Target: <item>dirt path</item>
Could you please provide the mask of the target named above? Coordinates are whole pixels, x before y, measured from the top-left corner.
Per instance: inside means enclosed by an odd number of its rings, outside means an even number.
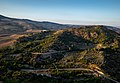
[[[84,68],[67,68],[59,69],[57,68],[57,70],[67,71],[72,70],[77,70],[75,71],[79,70],[88,71],[98,74],[100,76],[112,81],[114,83],[120,83],[120,82],[117,81],[107,76],[102,72],[97,70],[95,70]],[[33,73],[40,74],[44,74],[50,76],[51,76],[48,72],[48,74],[44,72],[46,72],[50,70],[48,69],[38,69],[34,70],[30,69],[23,69],[20,71],[32,72]],[[55,70],[56,70],[56,69],[52,69]],[[40,73],[43,72],[45,73]]]
[[[51,52],[48,52],[44,53],[34,52],[31,54],[37,54],[35,55],[40,54],[47,55],[56,53],[65,52],[63,51],[55,51]]]

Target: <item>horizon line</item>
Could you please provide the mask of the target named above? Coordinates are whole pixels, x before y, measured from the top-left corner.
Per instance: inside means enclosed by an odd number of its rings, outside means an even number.
[[[39,19],[34,19],[34,18],[25,18],[25,17],[19,17],[19,16],[8,16],[8,15],[0,14],[1,16],[7,17],[12,19],[31,20],[31,21],[36,21],[36,22],[51,22],[51,23],[64,24],[64,25],[81,25],[81,26],[90,26],[91,25],[115,26],[115,27],[120,27],[120,25],[103,24],[103,23],[91,23],[91,22],[93,22],[93,21],[89,22],[88,21],[81,21],[81,22],[87,22],[87,23],[84,24],[84,23],[83,24],[79,24],[79,23],[64,23],[64,21],[66,21],[66,22],[69,21],[70,22],[71,21],[71,22],[74,22],[75,21],[75,22],[78,22],[77,20],[62,20],[62,19],[58,19],[56,20],[56,19],[49,19],[49,20],[47,19],[48,20],[40,19],[40,20]],[[59,21],[63,21],[63,22],[59,22]],[[58,20],[58,21],[57,21]],[[79,21],[80,22],[80,21]],[[90,24],[89,23],[90,23]]]

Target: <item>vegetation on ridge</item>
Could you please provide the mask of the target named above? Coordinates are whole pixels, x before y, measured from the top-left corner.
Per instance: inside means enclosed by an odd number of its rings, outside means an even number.
[[[64,29],[66,30],[51,31],[43,32],[31,35],[27,37],[23,37],[19,38],[15,44],[13,46],[0,49],[0,74],[1,72],[0,80],[2,80],[6,79],[5,82],[9,80],[14,80],[17,82],[22,80],[22,82],[34,82],[30,80],[32,80],[39,79],[35,81],[37,82],[41,81],[40,82],[44,81],[47,82],[44,80],[49,79],[51,83],[52,82],[58,83],[61,82],[76,82],[74,83],[81,82],[94,82],[94,83],[107,81],[111,82],[106,79],[104,79],[101,77],[97,77],[97,75],[93,75],[93,73],[91,77],[91,72],[85,71],[58,71],[57,68],[87,68],[93,70],[98,70],[102,72],[106,75],[116,80],[120,81],[119,74],[118,75],[120,68],[119,69],[120,63],[120,34],[108,29],[104,26],[87,26],[85,27],[78,28]],[[55,79],[55,78],[38,75],[38,76],[32,73],[26,73],[21,71],[21,69],[34,69],[36,68],[49,69],[52,76],[61,77],[57,79]],[[24,78],[30,77],[28,80],[22,79],[22,74]],[[7,78],[12,75],[13,76],[9,79]],[[56,69],[56,71],[52,71],[52,69]],[[82,80],[76,80],[78,79],[84,79]]]

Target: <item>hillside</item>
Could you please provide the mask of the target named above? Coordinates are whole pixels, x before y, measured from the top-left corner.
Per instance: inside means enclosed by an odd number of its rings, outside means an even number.
[[[40,48],[42,53],[43,52],[45,52],[42,49],[49,49],[45,51],[49,51],[50,49],[55,50],[67,50],[65,51],[81,50],[95,48],[99,49],[104,48],[116,48],[120,46],[118,46],[119,42],[119,34],[113,31],[108,29],[104,26],[89,26],[89,27],[73,28],[62,30],[54,31],[50,31],[46,32],[47,34],[47,36],[44,32],[44,35],[41,32],[38,36],[38,34],[36,34],[32,36],[25,37],[18,39],[18,43],[16,44],[19,48],[19,45],[24,44],[24,42],[27,46],[29,42],[29,46],[33,46],[30,44],[34,43],[35,45],[33,49],[30,50],[33,51],[35,50],[39,52],[41,51],[36,48]],[[29,50],[29,47],[25,46],[23,47],[27,47],[26,49],[28,48]],[[42,41],[41,38],[39,38],[42,37],[43,37],[45,38],[42,38]],[[42,35],[41,37],[41,33],[43,35],[43,36]],[[36,37],[37,35],[38,37]],[[20,44],[18,44],[19,42]],[[39,39],[36,39],[37,38]],[[39,36],[40,35],[40,36],[40,37]]]
[[[114,31],[109,29],[105,26],[101,26],[99,25],[97,26],[82,26],[79,28],[71,28],[62,30],[54,31],[49,31],[28,35],[30,36],[24,36],[17,39],[15,44],[10,47],[7,47],[0,50],[1,54],[1,63],[2,63],[7,66],[6,67],[11,70],[20,70],[25,68],[29,69],[33,68],[33,69],[51,69],[48,71],[46,70],[48,75],[49,72],[52,76],[58,77],[60,77],[65,80],[64,81],[66,80],[64,79],[77,80],[77,78],[86,80],[86,82],[92,80],[91,82],[99,80],[99,82],[110,82],[120,81],[119,77],[120,77],[118,73],[119,73],[120,67],[119,69],[120,63],[120,34]],[[77,68],[81,69],[77,71],[76,72]],[[63,72],[62,68],[63,69],[65,70]],[[14,65],[10,64],[13,63]],[[40,74],[43,73],[42,71]],[[3,62],[8,62],[6,63]],[[56,70],[51,70],[54,69]]]

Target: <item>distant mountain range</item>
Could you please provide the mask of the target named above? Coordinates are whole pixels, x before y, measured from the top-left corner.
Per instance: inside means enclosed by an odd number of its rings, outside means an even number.
[[[68,25],[58,24],[59,23],[46,22],[42,22],[34,21],[26,19],[21,19],[11,18],[0,15],[0,34],[8,34],[12,33],[25,32],[25,31],[30,29],[37,30],[55,30],[64,29],[68,27]]]
[[[25,32],[28,30],[59,30],[69,28],[80,28],[82,26],[86,26],[84,25],[74,25],[60,24],[52,22],[50,22],[42,21],[44,22],[34,21],[26,19],[11,18],[1,15],[0,16],[0,34],[12,34],[16,33]],[[120,29],[115,27],[108,26],[104,26],[107,27],[109,29],[113,30],[119,33],[120,33]]]

